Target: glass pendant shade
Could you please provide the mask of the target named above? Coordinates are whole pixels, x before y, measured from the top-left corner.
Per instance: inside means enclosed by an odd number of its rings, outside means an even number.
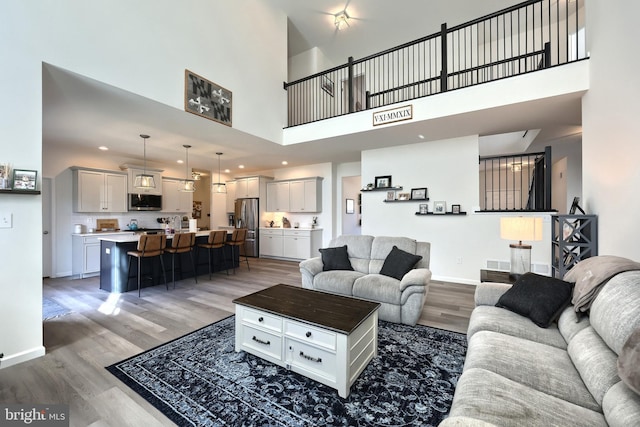
[[[180,182],[179,191],[184,192],[194,192],[196,189],[195,184],[195,180],[187,178],[190,176],[188,166],[188,149],[192,147],[189,145],[183,145],[186,150],[186,162],[185,179]]]
[[[145,189],[156,188],[155,181],[153,175],[147,174],[146,171],[146,140],[151,136],[142,134],[139,137],[143,138],[144,154],[144,166],[143,173],[136,175],[134,183],[135,188]]]
[[[220,175],[220,156],[224,153],[218,152],[217,151],[218,161],[218,182],[212,184],[212,191],[215,193],[222,194],[226,194],[227,192],[226,184],[221,182]]]

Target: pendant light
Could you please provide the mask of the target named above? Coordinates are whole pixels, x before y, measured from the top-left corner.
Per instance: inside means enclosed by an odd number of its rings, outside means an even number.
[[[181,181],[180,184],[179,191],[184,192],[194,192],[196,188],[195,187],[195,181],[192,179],[187,179],[190,175],[188,165],[188,149],[191,148],[191,145],[182,145],[186,150],[186,157],[185,176],[185,180]]]
[[[226,184],[221,182],[220,175],[220,156],[224,153],[218,152],[217,151],[218,161],[218,182],[212,184],[213,190],[213,192],[218,193],[227,193]]]
[[[146,140],[151,136],[143,134],[140,134],[140,137],[143,138],[144,152],[144,165],[143,174],[136,175],[134,183],[134,188],[145,189],[156,188],[155,181],[153,175],[147,174],[146,171]]]

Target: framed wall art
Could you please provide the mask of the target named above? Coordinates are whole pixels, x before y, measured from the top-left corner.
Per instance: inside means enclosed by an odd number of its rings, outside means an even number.
[[[354,214],[355,212],[355,203],[354,199],[346,199],[346,214]]]
[[[387,188],[391,187],[391,182],[392,176],[376,176],[375,179],[375,188]]]
[[[461,206],[458,204],[453,204],[451,205],[452,213],[455,214],[460,214],[461,212]]]
[[[33,170],[14,169],[13,174],[13,190],[36,190],[36,185],[37,171]]]
[[[428,212],[428,204],[424,203],[420,203],[422,204],[419,204],[419,213],[423,215],[426,215]]]
[[[436,214],[445,214],[446,212],[446,202],[442,201],[435,201],[433,207],[433,213]]]
[[[413,188],[411,191],[411,199],[414,200],[426,200],[427,198],[427,188]]]
[[[228,126],[232,126],[232,92],[190,71],[185,69],[185,93],[184,97],[185,111],[192,113]]]
[[[395,191],[387,191],[386,195],[386,199],[387,201],[391,201],[395,200]]]

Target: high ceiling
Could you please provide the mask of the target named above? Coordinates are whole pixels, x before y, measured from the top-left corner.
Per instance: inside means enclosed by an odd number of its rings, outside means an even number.
[[[67,146],[79,153],[96,154],[96,148],[109,140],[109,154],[122,158],[122,163],[140,163],[142,159],[141,139],[136,136],[142,132],[150,134],[148,158],[151,165],[173,164],[184,157],[183,144],[193,145],[189,153],[189,167],[205,170],[217,169],[216,151],[223,151],[223,168],[230,168],[232,176],[284,167],[280,163],[286,159],[290,167],[316,163],[360,161],[360,150],[388,146],[390,140],[400,145],[416,141],[415,136],[420,133],[446,138],[470,134],[491,135],[520,130],[512,126],[518,122],[522,129],[542,129],[538,138],[557,139],[576,132],[575,126],[580,116],[580,99],[568,98],[547,106],[542,101],[518,108],[483,112],[464,117],[464,127],[448,118],[427,123],[420,122],[315,142],[284,146],[261,139],[195,116],[140,96],[46,64],[43,74],[43,142],[46,147]],[[326,57],[336,64],[344,63],[349,56],[360,58],[438,31],[441,23],[456,25],[520,2],[503,0],[405,0],[398,2],[375,0],[306,0],[269,0],[276,8],[281,8],[289,19],[289,57],[314,47],[320,48]],[[337,31],[333,23],[334,14],[346,8],[351,20],[348,29]],[[247,168],[239,171],[238,164],[244,164]],[[132,135],[123,141],[122,135]],[[506,125],[509,116],[513,122]]]

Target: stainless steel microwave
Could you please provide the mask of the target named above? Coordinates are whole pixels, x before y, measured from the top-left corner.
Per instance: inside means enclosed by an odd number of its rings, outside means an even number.
[[[138,194],[130,193],[128,198],[129,202],[128,211],[160,211],[162,208],[162,195]]]

